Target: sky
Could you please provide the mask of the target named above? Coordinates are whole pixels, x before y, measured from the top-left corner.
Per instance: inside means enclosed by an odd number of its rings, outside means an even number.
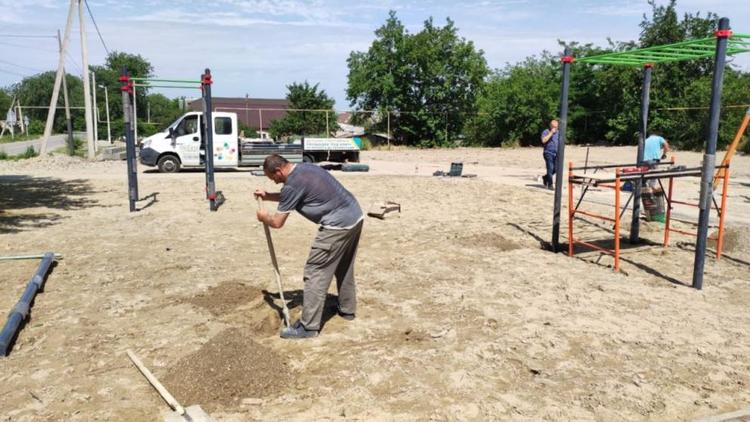
[[[87,0],[108,49],[140,54],[153,64],[156,76],[164,78],[197,79],[205,67],[210,68],[214,77],[213,96],[265,98],[284,98],[287,84],[305,81],[317,83],[336,101],[336,110],[346,110],[347,59],[351,51],[366,51],[374,38],[374,31],[384,23],[391,9],[411,33],[418,32],[429,17],[442,26],[447,16],[454,21],[460,36],[472,41],[484,54],[490,68],[500,68],[546,50],[556,53],[560,51],[558,40],[606,45],[608,38],[619,41],[637,40],[644,13],[650,15],[650,7],[646,0],[464,0],[215,0],[209,1],[165,0]],[[65,28],[68,4],[67,0],[0,0],[0,86],[7,86],[35,73],[57,68],[57,40],[52,38],[13,38],[5,35],[52,35]],[[750,0],[677,0],[679,14],[711,11],[730,18],[732,28],[739,33],[750,33]],[[88,37],[89,64],[103,64],[106,52],[87,14],[84,28]],[[79,26],[76,15],[66,67],[69,73],[80,75],[82,71]],[[732,60],[741,69],[750,71],[750,52]],[[185,90],[155,90],[170,97],[196,94]]]

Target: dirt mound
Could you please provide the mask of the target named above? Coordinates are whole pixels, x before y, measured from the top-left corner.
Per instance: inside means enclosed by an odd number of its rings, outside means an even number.
[[[196,306],[204,308],[214,315],[223,315],[262,296],[262,291],[256,288],[245,285],[237,281],[224,282],[215,287],[211,287],[205,292],[184,300],[184,302],[192,304]]]
[[[467,236],[457,238],[458,242],[464,246],[471,247],[482,247],[496,249],[502,251],[508,251],[518,249],[521,247],[513,241],[506,238],[500,234],[488,232],[484,232],[482,233],[474,234]]]
[[[209,412],[228,407],[239,407],[243,398],[263,398],[282,391],[292,382],[292,374],[284,358],[280,356],[270,349],[256,342],[251,338],[253,334],[249,329],[228,329],[218,334],[196,352],[182,359],[172,367],[164,378],[164,384],[180,403],[187,405],[199,404]]]
[[[723,248],[723,252],[730,253],[750,254],[750,227],[744,226],[738,227],[729,227],[725,229]],[[717,243],[713,240],[709,240],[709,246],[715,247]],[[719,233],[715,232],[710,235],[715,238]]]

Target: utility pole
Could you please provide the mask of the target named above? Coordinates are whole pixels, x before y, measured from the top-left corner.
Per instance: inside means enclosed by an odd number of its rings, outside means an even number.
[[[92,118],[93,114],[92,110],[88,62],[87,37],[85,29],[84,0],[78,0],[79,10],[79,23],[81,43],[83,78],[85,115],[87,144],[88,148],[88,158],[92,160],[95,158],[95,150]]]
[[[74,146],[72,126],[72,121],[70,113],[68,94],[66,78],[66,73],[63,67],[63,75],[62,82],[65,111],[67,134],[68,135],[66,144],[68,148],[68,154],[72,156],[74,152],[75,147]],[[61,56],[65,54],[62,49],[62,43],[59,28],[57,32],[58,43]]]
[[[65,33],[58,61],[58,66],[51,100],[45,127],[44,134],[40,149],[40,155],[46,154],[48,140],[51,133],[54,117],[59,96],[60,85],[64,75],[64,59],[68,44],[70,32],[72,25],[72,21],[74,14],[74,10],[76,0],[70,0],[70,4],[67,19]]]
[[[104,85],[99,85],[99,87],[104,89],[105,95],[105,106],[107,122],[107,140],[109,144],[112,144],[111,133],[111,128],[109,107],[108,102],[109,104],[108,97],[108,90],[106,86]]]
[[[151,124],[150,115],[150,102],[147,101],[147,123]]]
[[[23,135],[25,131],[26,132],[24,123],[23,119],[22,110],[20,103],[20,99],[17,99],[16,105],[17,111],[16,116],[17,114],[17,120],[21,131],[21,135]]]
[[[95,72],[91,72],[92,79],[91,82],[91,88],[93,100],[93,109],[94,115],[93,113],[94,129],[94,149],[95,151],[99,148],[97,144],[99,139],[98,126],[99,115],[98,110],[98,105],[96,97],[96,81]]]

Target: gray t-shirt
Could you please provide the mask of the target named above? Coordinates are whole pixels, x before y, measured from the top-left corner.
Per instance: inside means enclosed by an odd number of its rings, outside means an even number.
[[[278,207],[279,212],[286,213],[296,210],[307,219],[328,228],[348,228],[357,224],[364,217],[360,207],[354,196],[348,191],[332,176],[325,170],[316,165],[305,163],[295,164],[295,167],[289,175],[281,190],[280,201]]]

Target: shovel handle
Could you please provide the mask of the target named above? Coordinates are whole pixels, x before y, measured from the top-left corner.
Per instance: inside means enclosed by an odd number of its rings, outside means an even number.
[[[283,288],[279,268],[271,235],[269,226],[263,221],[264,230],[270,255],[279,292],[279,295],[282,302],[282,312],[286,326],[290,327],[290,318],[283,292]],[[257,200],[259,210],[263,208],[263,203],[262,198],[258,195]]]
[[[131,350],[127,350],[126,352],[128,356],[133,363],[167,403],[171,408],[175,410],[178,414],[183,415],[185,414],[185,410],[169,392],[148,369]]]

